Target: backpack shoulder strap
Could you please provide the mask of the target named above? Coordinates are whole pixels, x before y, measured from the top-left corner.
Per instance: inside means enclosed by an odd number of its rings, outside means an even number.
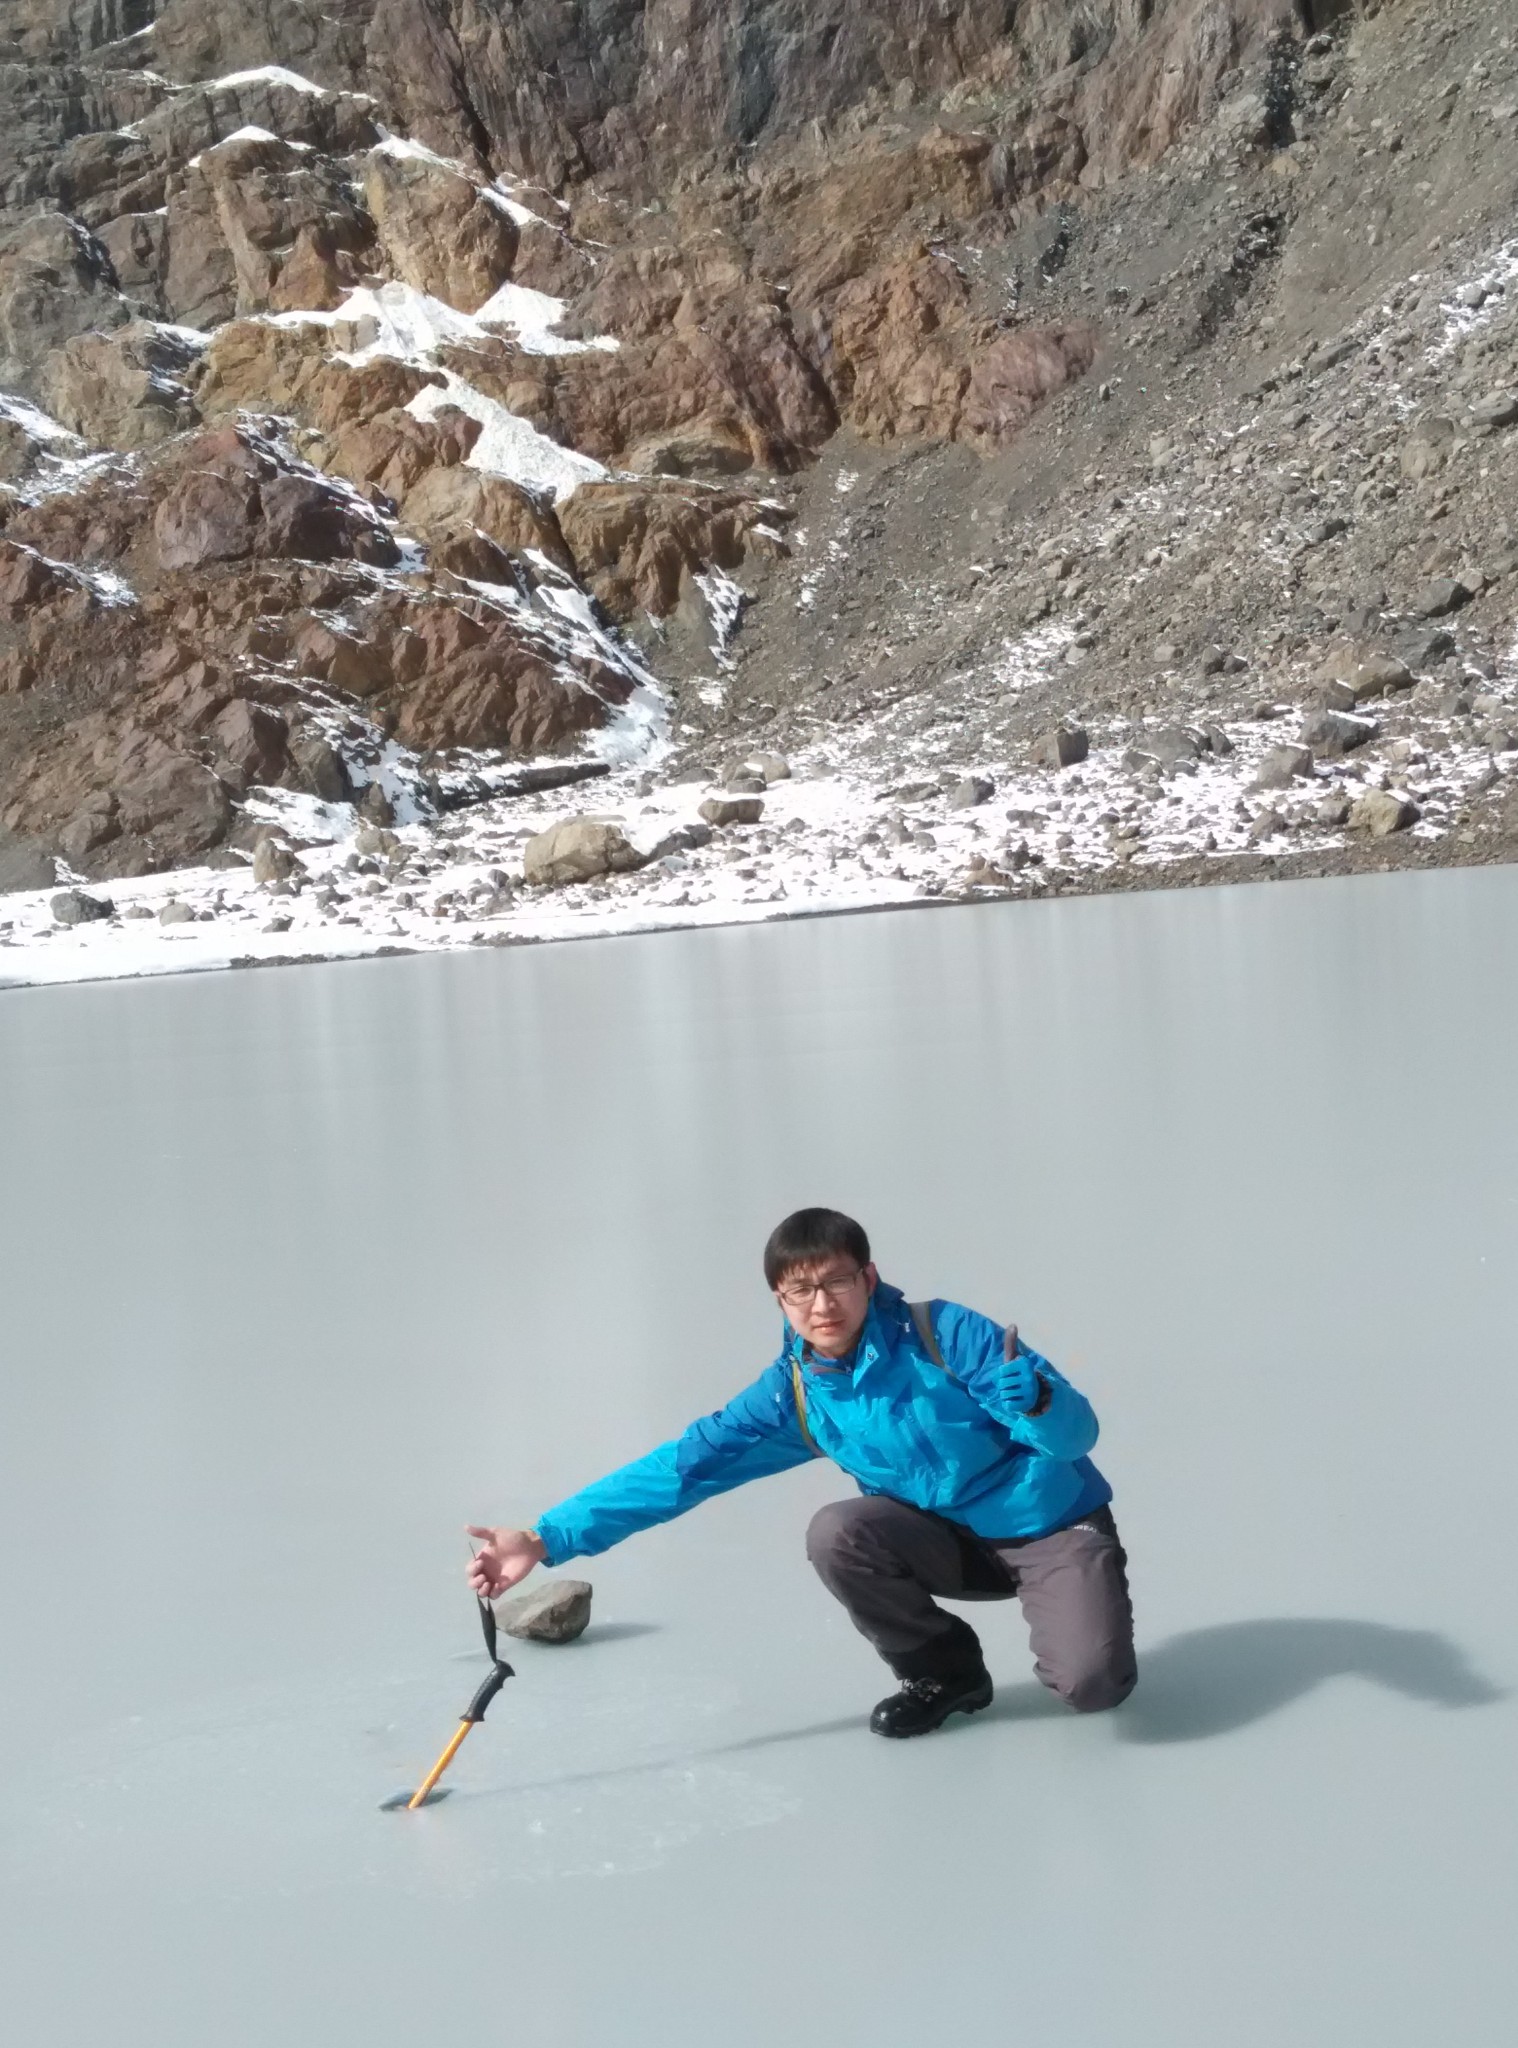
[[[797,1419],[804,1442],[814,1457],[823,1455],[811,1434],[807,1421],[803,1376],[799,1360],[793,1356],[791,1363],[792,1381]]]
[[[932,1324],[930,1305],[926,1302],[914,1302],[909,1304],[909,1309],[919,1337],[929,1357],[938,1368],[954,1377],[942,1355]]]

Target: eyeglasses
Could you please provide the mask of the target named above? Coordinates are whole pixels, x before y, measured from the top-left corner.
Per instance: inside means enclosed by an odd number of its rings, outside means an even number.
[[[782,1302],[792,1308],[806,1308],[820,1292],[835,1302],[845,1297],[862,1277],[860,1269],[856,1269],[846,1276],[831,1276],[811,1281],[793,1280],[781,1285],[776,1290]]]

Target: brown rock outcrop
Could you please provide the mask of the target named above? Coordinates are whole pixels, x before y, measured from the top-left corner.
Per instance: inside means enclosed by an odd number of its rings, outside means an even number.
[[[92,855],[91,872],[101,877],[184,863],[220,841],[232,816],[230,794],[219,778],[183,747],[126,719],[95,713],[43,743],[33,760],[23,793],[6,806],[2,820],[9,830],[62,846],[77,860]]]
[[[82,224],[60,214],[43,214],[0,238],[0,389],[16,389],[35,395],[37,371],[50,350],[72,337],[126,322],[131,310],[120,294],[107,252]]]
[[[0,620],[13,623],[21,619],[37,605],[70,587],[70,579],[63,572],[32,549],[11,541],[0,540]]]
[[[500,550],[538,549],[565,570],[573,571],[574,563],[553,509],[540,503],[530,492],[509,480],[463,466],[428,470],[406,494],[401,507],[406,523],[436,548],[450,548],[457,559],[459,539],[473,531],[483,535]]]
[[[245,408],[295,415],[330,434],[404,406],[421,388],[446,381],[439,375],[386,357],[355,365],[336,361],[334,352],[354,345],[352,332],[315,325],[278,326],[259,320],[237,320],[217,330],[203,355],[194,395],[207,418]]]
[[[468,747],[548,752],[604,722],[608,709],[626,700],[631,687],[627,677],[591,659],[580,669],[581,688],[566,689],[560,675],[562,648],[521,617],[486,604],[459,604],[388,597],[365,612],[361,640],[390,670],[377,686],[372,701],[393,720],[396,738],[415,748]]]
[[[879,442],[910,438],[965,439],[988,454],[1008,445],[1042,402],[1089,369],[1096,356],[1099,334],[1089,323],[1002,333],[974,314],[968,282],[948,257],[924,251],[849,282],[838,293],[831,317],[829,367],[843,415],[860,433]]]
[[[482,431],[479,422],[455,407],[444,407],[424,421],[399,408],[394,407],[375,416],[343,427],[333,436],[314,435],[305,452],[318,466],[399,502],[430,471],[445,471],[465,461]]]
[[[976,354],[957,427],[960,437],[989,453],[1003,448],[1018,434],[1041,404],[1091,369],[1099,344],[1098,330],[1087,322],[1064,326],[1022,329],[995,339]]]
[[[327,158],[274,136],[234,135],[204,151],[175,183],[168,199],[167,255],[161,287],[174,319],[202,327],[261,310],[328,310],[366,274],[375,233],[373,220],[353,200],[346,174]]]
[[[970,374],[964,330],[968,318],[970,294],[965,278],[947,257],[924,252],[843,285],[832,312],[828,369],[842,412],[861,433],[876,440],[952,436]]]
[[[150,447],[198,424],[200,415],[183,377],[195,359],[195,351],[180,338],[142,321],[112,331],[75,336],[50,353],[40,369],[41,399],[53,415],[92,444],[127,451]]]
[[[387,270],[405,282],[464,312],[476,312],[510,276],[519,233],[499,197],[491,197],[461,172],[434,158],[381,145],[370,153],[364,171],[364,198],[374,221]]]
[[[661,617],[677,608],[691,576],[714,565],[728,570],[740,566],[751,544],[752,529],[778,517],[751,498],[713,488],[646,481],[583,484],[559,509],[559,525],[579,574],[613,618],[625,622],[641,611]]]
[[[18,421],[0,415],[0,483],[16,482],[32,469],[39,445]]]
[[[836,414],[818,372],[798,347],[782,309],[762,301],[734,304],[653,339],[626,341],[615,354],[531,355],[503,344],[457,346],[444,352],[445,362],[554,439],[608,462],[617,462],[635,447],[667,445],[684,449],[679,461],[730,472],[740,458],[771,471],[791,471],[810,459],[836,429]]]
[[[289,756],[289,730],[285,719],[273,708],[245,698],[235,698],[214,718],[207,735],[224,779],[241,793],[250,785],[277,785],[285,771]]]
[[[175,463],[163,473],[174,478],[154,511],[153,530],[159,568],[177,570],[254,556],[322,561],[357,559],[382,564],[398,560],[397,546],[386,528],[355,497],[309,475],[282,468],[268,448],[256,446],[247,434],[228,427],[201,436],[175,452]]]

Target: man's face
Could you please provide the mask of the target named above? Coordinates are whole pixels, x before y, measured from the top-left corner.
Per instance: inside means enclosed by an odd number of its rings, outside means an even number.
[[[849,1257],[841,1255],[789,1268],[776,1289],[777,1300],[797,1331],[822,1356],[836,1358],[850,1351],[859,1336],[878,1277],[873,1261],[861,1269]]]

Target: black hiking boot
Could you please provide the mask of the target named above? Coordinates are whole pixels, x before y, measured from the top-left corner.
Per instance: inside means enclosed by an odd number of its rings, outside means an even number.
[[[894,1738],[912,1737],[939,1729],[952,1713],[974,1713],[988,1707],[993,1697],[992,1680],[983,1667],[979,1672],[946,1679],[923,1677],[905,1679],[899,1691],[876,1705],[869,1724],[873,1733]]]

